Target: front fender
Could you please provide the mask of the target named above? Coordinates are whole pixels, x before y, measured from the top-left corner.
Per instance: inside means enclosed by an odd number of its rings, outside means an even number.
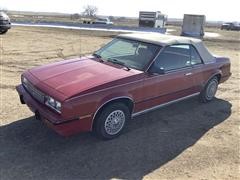
[[[103,98],[102,99],[98,104],[97,107],[97,109],[94,114],[92,118],[92,126],[91,130],[93,128],[94,120],[99,111],[106,105],[111,102],[113,102],[117,100],[123,99],[127,99],[131,101],[134,105],[133,97],[130,95],[126,93],[115,93],[110,95],[109,95]]]
[[[105,104],[107,104],[109,102],[119,99],[128,99],[132,101],[133,102],[134,102],[133,99],[132,95],[131,95],[127,93],[114,93],[109,95],[108,95],[102,98],[100,102],[98,103],[97,107],[99,108]]]

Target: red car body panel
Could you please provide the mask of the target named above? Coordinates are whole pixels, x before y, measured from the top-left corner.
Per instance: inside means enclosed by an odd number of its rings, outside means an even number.
[[[47,126],[53,129],[59,134],[65,136],[67,136],[75,134],[79,132],[89,131],[90,130],[92,125],[91,116],[87,116],[80,119],[78,118],[69,119],[65,119],[60,115],[54,112],[46,106],[41,104],[29,95],[22,85],[17,86],[17,88],[18,93],[23,97],[24,97],[24,101],[28,106],[32,112],[41,114],[41,119],[45,124],[46,122]]]
[[[21,98],[30,108],[34,113],[38,113],[46,124],[60,134],[66,136],[85,131],[91,131],[96,114],[100,108],[111,100],[115,100],[120,98],[132,101],[133,105],[133,114],[153,107],[165,103],[200,92],[209,79],[217,74],[220,79],[220,84],[230,77],[230,63],[228,58],[216,58],[216,63],[198,65],[190,67],[173,72],[160,75],[154,75],[144,72],[132,69],[130,71],[122,67],[122,66],[99,62],[96,58],[91,57],[79,59],[69,60],[51,64],[26,71],[23,75],[39,90],[54,98],[62,103],[62,110],[60,114],[45,105],[40,103],[31,96],[22,85],[17,86],[17,90]]]
[[[119,68],[108,65],[91,60],[90,61],[88,58],[76,59],[61,63],[47,65],[46,66],[37,67],[28,71],[39,80],[44,83],[48,86],[54,89],[63,94],[68,98],[74,96],[80,92],[83,93],[86,91],[104,84],[105,85],[110,82],[112,82],[116,80],[125,78],[133,75],[141,73],[141,71],[134,70],[132,71],[125,71]],[[105,87],[100,87],[103,88]]]

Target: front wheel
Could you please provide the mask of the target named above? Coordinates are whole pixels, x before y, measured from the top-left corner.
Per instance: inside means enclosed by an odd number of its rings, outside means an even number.
[[[123,132],[124,128],[129,120],[131,116],[130,117],[130,112],[128,107],[122,103],[113,103],[108,105],[100,112],[100,114],[96,117],[96,121],[94,125],[94,130],[97,136],[103,139],[112,139],[118,136]]]
[[[218,85],[218,81],[217,77],[212,77],[214,78],[210,79],[200,94],[200,101],[205,103],[210,101],[214,98],[217,91]]]

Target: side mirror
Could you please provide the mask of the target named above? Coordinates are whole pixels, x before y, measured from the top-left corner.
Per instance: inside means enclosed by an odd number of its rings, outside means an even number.
[[[153,65],[149,68],[148,72],[151,74],[165,74],[165,69],[162,67],[158,68],[160,67],[158,67],[154,64],[151,64]]]
[[[133,43],[132,46],[134,48],[138,48],[139,44],[140,43]]]
[[[158,71],[159,74],[165,74],[165,69],[163,68],[159,68]]]

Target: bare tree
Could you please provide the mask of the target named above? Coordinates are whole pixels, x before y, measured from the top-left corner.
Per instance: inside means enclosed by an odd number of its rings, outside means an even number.
[[[80,14],[76,13],[73,14],[72,15],[71,13],[70,18],[74,20],[75,19],[79,19],[80,18]]]
[[[84,7],[84,11],[81,13],[85,16],[92,17],[96,16],[96,14],[98,10],[98,8],[96,6],[88,5]]]
[[[112,21],[116,18],[114,16],[110,16],[108,17],[110,21]]]

